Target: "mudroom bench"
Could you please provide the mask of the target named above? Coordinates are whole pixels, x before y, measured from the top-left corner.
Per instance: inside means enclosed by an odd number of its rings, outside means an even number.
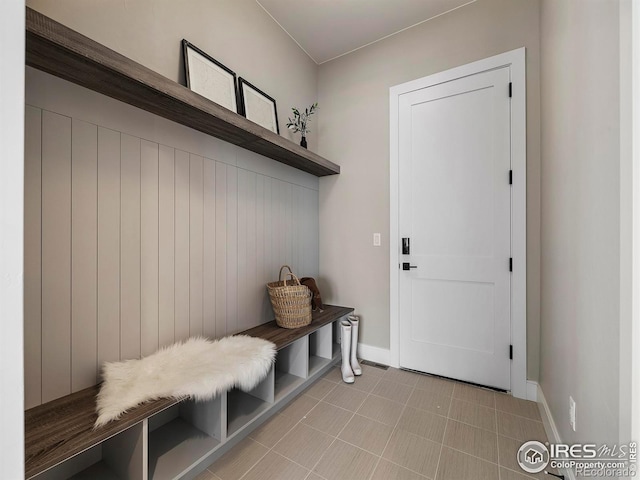
[[[250,393],[235,389],[206,402],[182,401],[163,399],[144,404],[123,415],[120,419],[94,430],[97,385],[25,411],[25,478],[41,480],[74,479],[111,480],[192,479],[289,402],[334,365],[339,357],[337,321],[352,312],[352,308],[326,305],[323,312],[314,313],[312,323],[308,326],[293,330],[278,328],[274,321],[239,333],[266,339],[274,343],[278,352],[275,364],[265,379]]]

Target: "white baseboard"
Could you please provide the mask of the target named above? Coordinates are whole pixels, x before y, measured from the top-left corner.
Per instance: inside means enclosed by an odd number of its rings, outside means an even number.
[[[537,402],[538,383],[534,381],[527,380],[527,385],[526,392],[527,400]]]
[[[556,425],[543,392],[539,384],[537,384],[537,401],[540,412],[545,430],[550,443],[563,443],[560,436]],[[573,470],[562,470],[560,473],[570,480],[577,480]]]
[[[360,343],[358,345],[358,355],[361,359],[385,365],[390,365],[390,359],[391,357],[389,349],[385,349]]]

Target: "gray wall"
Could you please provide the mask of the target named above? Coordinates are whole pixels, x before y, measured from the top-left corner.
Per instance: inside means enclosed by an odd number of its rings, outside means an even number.
[[[618,442],[618,421],[628,417],[619,413],[620,371],[620,119],[619,4],[618,0],[543,0],[541,9],[542,97],[542,303],[541,319],[542,348],[540,382],[563,441],[571,443],[581,441]],[[570,429],[568,419],[568,401],[570,394],[577,402],[577,433]]]
[[[185,38],[271,96],[276,99],[281,135],[299,142],[299,138],[286,129],[286,122],[293,106],[304,107],[316,101],[317,87],[317,66],[254,0],[121,0],[117,1],[55,0],[27,0],[28,6],[175,81],[185,84],[180,41]],[[309,148],[315,151],[317,147],[317,136],[314,131],[309,137]]]
[[[32,69],[27,71],[25,215],[25,384],[26,409],[97,383],[102,362],[145,356],[172,342],[195,335],[220,336],[234,333],[273,319],[265,284],[276,279],[280,265],[289,263],[298,275],[318,275],[318,178]]]
[[[319,100],[322,110],[320,121],[320,153],[341,165],[341,176],[320,179],[321,276],[333,302],[356,306],[362,317],[362,343],[383,348],[389,348],[389,87],[434,73],[524,46],[527,50],[527,255],[528,378],[537,379],[539,362],[540,228],[540,171],[539,2],[535,0],[479,0],[471,4],[333,61],[321,65],[319,72]],[[372,232],[382,232],[382,247],[372,247]]]

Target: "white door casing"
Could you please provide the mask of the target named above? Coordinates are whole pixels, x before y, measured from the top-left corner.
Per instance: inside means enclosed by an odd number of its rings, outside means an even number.
[[[409,352],[400,353],[401,336],[429,342],[432,363],[448,357],[447,368],[465,372],[477,362],[474,377],[460,378],[511,390],[514,396],[526,398],[526,236],[525,52],[523,48],[390,88],[390,154],[391,204],[390,253],[391,291],[390,355],[393,366],[420,369]],[[479,109],[488,107],[491,96],[488,85],[509,82],[513,84],[513,98],[505,103],[509,109],[511,137],[497,141],[500,149],[508,149],[513,173],[513,186],[508,185],[508,164],[484,170],[484,175],[494,175],[493,182],[504,181],[504,189],[496,187],[496,195],[501,197],[504,205],[487,208],[487,199],[497,200],[492,193],[482,189],[491,179],[475,182],[483,173],[482,166],[462,162],[455,165],[416,162],[414,173],[404,172],[399,168],[403,145],[411,145],[411,149],[434,149],[445,156],[460,157],[465,148],[483,149],[483,134],[490,131],[480,126],[475,139],[471,139],[468,145],[451,145],[451,139],[424,135],[412,144],[401,137],[412,133],[402,125],[413,122],[438,126],[437,119],[463,130],[473,125],[474,118],[455,120],[455,110],[466,100]],[[429,205],[441,198],[446,208],[433,208],[419,214],[430,223],[445,221],[450,237],[415,230],[410,234],[402,230],[400,205],[413,201],[400,195],[416,190],[415,203]],[[412,298],[417,299],[413,308],[420,309],[420,299],[426,296],[445,316],[442,325],[427,318],[401,333],[400,314],[406,320],[400,304],[412,305]],[[455,185],[466,185],[467,201],[459,202],[460,209],[455,208],[455,197],[442,180],[401,189],[400,185],[422,177],[428,167],[442,175],[457,175]],[[471,309],[482,312],[485,317],[473,325],[456,324],[456,318],[470,317]],[[412,236],[411,257],[401,255],[400,237]],[[471,300],[459,305],[452,305],[451,300],[456,294],[454,284]],[[400,263],[408,261],[419,268],[409,272],[399,270]],[[494,284],[498,301],[490,302],[487,287]],[[499,362],[508,357],[508,345],[513,344],[513,361]],[[499,231],[504,233],[502,243],[490,244]],[[497,323],[489,335],[489,319],[494,313]],[[513,273],[508,273],[509,249],[513,260]],[[470,201],[474,195],[485,198],[476,205]],[[511,195],[511,212],[505,211],[509,206],[505,196]],[[493,358],[487,365],[477,360]],[[402,278],[409,288],[401,288]],[[406,211],[404,225],[411,215]],[[417,106],[409,110],[408,103]]]

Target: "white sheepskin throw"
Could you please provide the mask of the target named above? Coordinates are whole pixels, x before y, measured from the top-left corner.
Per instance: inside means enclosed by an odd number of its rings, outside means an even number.
[[[98,418],[95,425],[96,428],[118,418],[128,410],[150,400],[162,398],[171,398],[180,399],[188,397],[200,401],[208,400],[236,386],[245,391],[253,389],[268,373],[275,359],[276,351],[274,343],[261,339],[242,335],[237,335],[213,341],[196,337],[169,346],[145,358],[104,364],[103,373],[103,383],[97,398],[97,408]]]

